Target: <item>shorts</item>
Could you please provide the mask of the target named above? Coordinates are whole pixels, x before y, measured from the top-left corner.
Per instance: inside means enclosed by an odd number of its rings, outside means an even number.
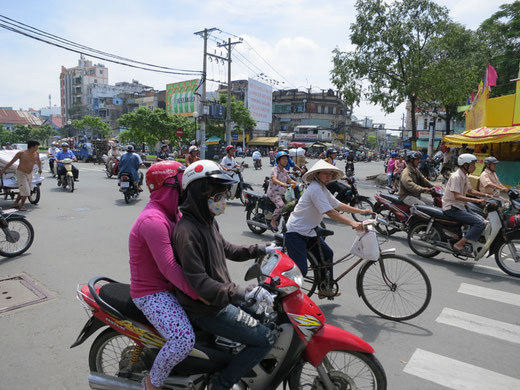
[[[30,196],[31,192],[32,180],[32,173],[26,173],[22,171],[18,170],[16,170],[16,174],[20,196]]]

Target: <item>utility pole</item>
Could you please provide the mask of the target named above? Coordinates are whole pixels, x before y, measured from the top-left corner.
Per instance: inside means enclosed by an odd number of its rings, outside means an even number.
[[[218,29],[212,28],[208,29],[206,28],[202,31],[193,33],[202,37],[204,41],[203,50],[203,64],[202,83],[201,102],[201,106],[200,115],[202,116],[200,132],[200,138],[198,139],[200,146],[200,151],[201,159],[205,159],[205,155],[206,149],[205,141],[206,133],[205,135],[206,125],[207,112],[206,99],[206,87],[207,65],[207,42],[209,35],[214,31]]]
[[[231,92],[232,87],[231,72],[231,65],[232,61],[231,54],[232,46],[237,44],[242,43],[242,38],[239,38],[239,40],[231,43],[231,38],[229,38],[227,43],[218,44],[218,47],[226,47],[228,54],[227,58],[228,64],[228,75],[227,98],[226,121],[226,145],[231,145],[231,99],[232,101]],[[244,138],[242,142],[245,142]],[[246,135],[244,133],[243,137]]]

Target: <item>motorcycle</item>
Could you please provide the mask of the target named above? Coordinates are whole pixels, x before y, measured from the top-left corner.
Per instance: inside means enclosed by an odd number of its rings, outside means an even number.
[[[252,185],[244,182],[243,175],[242,176],[243,167],[242,166],[231,169],[234,174],[238,176],[239,181],[231,186],[227,194],[227,199],[232,200],[238,198],[241,202],[244,206],[246,202],[244,192],[247,189],[252,190]]]
[[[421,173],[430,181],[433,181],[438,180],[437,179],[440,174],[441,169],[440,164],[442,160],[428,158],[428,159],[421,161],[420,168]]]
[[[112,169],[111,170],[109,169],[108,160],[105,164],[105,169],[104,171],[107,177],[107,178],[111,178],[113,176],[117,176],[119,172],[119,157],[113,157],[114,161],[115,160],[112,165]]]
[[[262,166],[261,159],[254,159],[253,162],[254,162],[254,166],[255,170],[260,169],[262,169]]]
[[[364,209],[373,209],[374,205],[369,199],[368,197],[360,195],[357,188],[356,182],[357,180],[355,176],[351,176],[346,178],[346,190],[340,192],[340,187],[334,184],[334,182],[328,185],[327,187],[331,193],[335,196],[337,200],[341,202],[357,208]],[[359,222],[367,219],[369,215],[365,216],[358,214],[352,214],[352,216],[355,220]]]
[[[34,229],[24,215],[18,214],[16,209],[2,210],[0,207],[0,226],[2,239],[0,239],[0,256],[11,257],[17,256],[22,254],[28,250],[32,244],[34,239]]]
[[[138,198],[140,192],[133,182],[132,175],[127,172],[122,172],[118,180],[119,191],[123,193],[124,199],[127,204],[129,203],[131,199]]]
[[[478,262],[488,253],[488,257],[494,254],[496,263],[500,269],[511,276],[520,277],[520,199],[520,192],[516,188],[508,191],[509,199],[509,206],[501,199],[494,198],[486,202],[486,206],[482,209],[474,203],[467,203],[469,209],[487,218],[486,225],[478,241],[468,241],[465,246],[464,254],[454,249],[453,244],[459,241],[468,228],[462,225],[455,219],[445,214],[441,209],[430,206],[413,206],[410,219],[407,239],[410,247],[414,253],[424,257],[431,258],[442,252],[451,254],[462,260],[471,258]]]
[[[292,260],[282,252],[277,251],[261,264],[253,264],[246,273],[245,280],[261,279],[260,285],[271,293],[274,299],[273,309],[269,309],[257,304],[253,299],[244,304],[258,311],[257,319],[272,330],[278,337],[270,352],[234,388],[255,390],[274,389],[282,385],[292,390],[305,388],[322,389],[370,389],[385,390],[387,386],[386,374],[382,366],[375,356],[373,348],[362,339],[342,329],[326,323],[325,315],[314,302],[301,291],[303,276]],[[77,298],[90,316],[71,348],[82,344],[99,329],[105,328],[92,343],[89,354],[89,384],[92,389],[142,389],[141,380],[150,369],[158,352],[164,343],[163,339],[134,304],[130,296],[130,286],[105,277],[95,277],[86,285],[78,285]],[[213,335],[203,330],[196,330],[196,343],[189,356],[175,366],[162,389],[184,389],[201,390],[206,389],[213,375],[227,365],[229,361],[243,346],[239,343]]]
[[[350,160],[347,160],[346,163],[345,168],[345,172],[347,177],[351,177],[354,176],[354,161]]]
[[[65,174],[59,175],[57,181],[57,187],[62,186],[62,188],[67,189],[72,193],[74,190],[74,180],[72,168],[72,159],[68,158],[65,159],[60,161],[63,163],[65,170]]]
[[[376,223],[374,226],[379,233],[385,235],[389,236],[399,231],[407,231],[409,226],[408,222],[411,215],[411,207],[401,201],[397,195],[385,194],[381,192],[377,192],[375,196],[375,202],[373,210],[378,216],[379,221],[383,220],[385,223]],[[442,206],[442,197],[445,191],[439,186],[434,186],[430,192],[435,206],[441,208]]]
[[[52,177],[56,177],[57,175],[57,164],[55,160],[55,156],[53,154],[49,154],[48,156],[49,160],[49,164],[50,172],[52,173]]]

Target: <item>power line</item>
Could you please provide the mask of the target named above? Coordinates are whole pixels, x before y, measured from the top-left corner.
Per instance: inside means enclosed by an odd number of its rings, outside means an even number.
[[[114,63],[121,65],[153,72],[180,75],[193,75],[200,74],[200,71],[188,70],[172,68],[150,64],[134,60],[104,52],[73,42],[24,24],[20,22],[11,23],[9,20],[14,20],[0,14],[0,27],[5,29],[41,42],[67,50],[102,60]],[[121,61],[126,61],[138,64],[154,67],[160,69],[151,69],[143,66],[133,65]],[[99,53],[99,56],[88,52]],[[110,58],[121,59],[117,61]],[[15,23],[22,25],[18,27]],[[28,28],[22,27],[27,26]]]

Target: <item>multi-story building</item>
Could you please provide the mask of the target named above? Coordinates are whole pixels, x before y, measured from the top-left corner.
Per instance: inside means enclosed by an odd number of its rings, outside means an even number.
[[[78,119],[87,113],[88,99],[88,87],[93,84],[105,85],[108,84],[108,68],[101,64],[92,65],[92,61],[85,59],[82,54],[78,62],[78,66],[71,68],[66,68],[62,65],[60,76],[61,106],[61,113],[66,123],[70,119]]]

